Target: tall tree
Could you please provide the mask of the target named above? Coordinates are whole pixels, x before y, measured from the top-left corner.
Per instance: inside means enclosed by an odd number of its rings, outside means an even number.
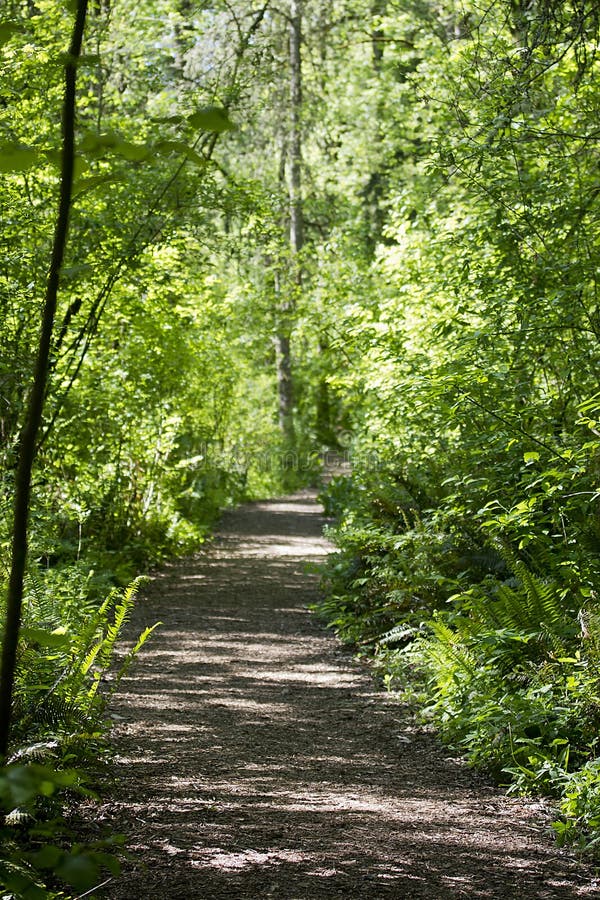
[[[302,21],[303,12],[302,0],[290,0],[289,15],[289,137],[283,144],[289,156],[288,190],[289,194],[289,241],[292,270],[291,277],[279,305],[279,325],[275,339],[276,347],[280,426],[286,445],[293,448],[295,442],[293,373],[292,366],[291,333],[292,321],[297,295],[302,283],[302,271],[301,254],[304,244],[304,227],[302,193]]]
[[[6,609],[6,618],[0,670],[0,760],[4,760],[7,754],[10,732],[13,693],[27,553],[32,474],[38,436],[43,412],[61,273],[67,241],[71,208],[75,162],[76,89],[78,62],[81,52],[87,12],[88,0],[77,0],[76,14],[64,70],[64,95],[62,117],[62,160],[59,204],[43,309],[36,364],[23,427],[18,447],[18,464],[16,474],[11,569]]]

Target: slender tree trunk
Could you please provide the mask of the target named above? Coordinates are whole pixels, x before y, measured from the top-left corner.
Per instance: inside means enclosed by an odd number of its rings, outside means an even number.
[[[297,284],[301,282],[301,269],[298,257],[304,245],[304,231],[302,193],[302,78],[301,55],[302,27],[302,0],[291,0],[290,7],[290,173],[289,195],[290,199],[290,246],[295,259]]]
[[[331,448],[337,443],[332,425],[332,413],[330,392],[325,373],[329,347],[326,334],[324,332],[319,336],[318,345],[319,360],[321,369],[317,386],[315,415],[316,423],[316,434],[319,441],[327,448]]]
[[[319,372],[315,403],[315,429],[316,435],[321,444],[330,449],[336,444],[336,440],[332,423],[332,408],[329,385],[327,380],[329,343],[326,331],[322,331],[319,335],[317,348],[318,354]],[[329,31],[328,25],[331,20],[332,12],[332,5],[330,1],[320,4],[319,30],[320,34],[319,52],[321,71],[321,80],[320,87],[325,95],[327,87],[327,74],[328,48],[327,39]],[[326,149],[327,158],[332,162]]]
[[[290,81],[289,85],[290,99],[289,138],[287,144],[287,151],[289,158],[289,178],[288,185],[289,207],[289,238],[293,272],[291,282],[285,291],[279,286],[279,326],[275,341],[276,345],[280,427],[287,447],[293,447],[295,442],[293,375],[291,351],[291,326],[296,294],[301,287],[302,277],[300,254],[304,244],[304,229],[302,199],[302,129],[301,125],[302,97],[301,43],[302,39],[302,0],[290,0],[289,41]]]
[[[384,222],[381,202],[384,190],[383,178],[380,159],[376,159],[374,168],[364,190],[364,201],[366,242],[370,251],[374,252],[377,245],[380,240]],[[374,25],[371,32],[372,61],[375,77],[379,78],[382,72],[384,56],[384,35],[380,21],[387,11],[387,0],[372,0],[371,7],[371,14],[374,20]],[[375,147],[379,150],[383,142],[382,122],[384,101],[379,92],[375,119],[373,140]]]
[[[290,339],[289,334],[283,334],[283,328],[281,333],[277,334],[275,340],[279,405],[279,424],[288,448],[293,447],[295,442],[295,433],[293,411],[293,392]]]
[[[32,469],[35,456],[37,439],[42,417],[48,374],[50,350],[54,326],[60,275],[67,238],[71,206],[75,151],[75,116],[77,65],[80,56],[87,11],[88,0],[78,0],[74,25],[65,70],[65,86],[62,119],[62,166],[59,207],[55,229],[52,254],[47,282],[35,370],[24,423],[20,438],[18,466],[16,474],[11,568],[7,599],[6,618],[0,669],[0,760],[6,760],[10,734],[12,704],[25,572],[28,546],[28,532]]]

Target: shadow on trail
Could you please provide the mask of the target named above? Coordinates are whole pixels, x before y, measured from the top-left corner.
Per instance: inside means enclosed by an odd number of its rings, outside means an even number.
[[[101,812],[114,830],[128,833],[132,856],[121,878],[96,895],[107,898],[201,898],[207,900],[274,897],[283,900],[322,898],[561,898],[597,895],[583,871],[556,850],[539,821],[535,807],[500,795],[443,754],[432,739],[402,722],[402,708],[374,690],[371,678],[342,652],[333,637],[322,632],[304,608],[316,598],[318,576],[306,572],[306,563],[318,563],[330,549],[321,535],[322,519],[310,494],[251,506],[225,515],[219,537],[206,554],[172,567],[154,583],[138,615],[138,625],[160,619],[165,623],[116,704],[120,791]]]

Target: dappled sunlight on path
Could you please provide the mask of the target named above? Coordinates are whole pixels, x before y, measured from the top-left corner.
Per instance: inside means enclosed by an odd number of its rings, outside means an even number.
[[[393,699],[375,690],[371,678],[312,618],[305,607],[316,599],[318,580],[313,568],[331,548],[321,535],[322,521],[314,499],[309,492],[277,502],[254,504],[225,515],[218,539],[205,553],[172,566],[154,581],[136,615],[136,627],[162,620],[164,624],[115,703],[118,788],[94,813],[114,831],[127,833],[132,855],[121,876],[96,895],[114,900],[272,897],[287,900],[318,898],[443,898],[447,897],[560,898],[597,895],[588,876],[553,846],[540,805],[503,797],[441,751],[432,738],[411,726]]]

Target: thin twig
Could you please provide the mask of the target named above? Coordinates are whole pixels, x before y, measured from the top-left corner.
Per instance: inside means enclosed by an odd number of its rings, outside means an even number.
[[[101,883],[95,886],[89,890],[81,894],[74,898],[74,900],[80,900],[91,895],[96,891],[104,887],[115,880],[112,876]]]

